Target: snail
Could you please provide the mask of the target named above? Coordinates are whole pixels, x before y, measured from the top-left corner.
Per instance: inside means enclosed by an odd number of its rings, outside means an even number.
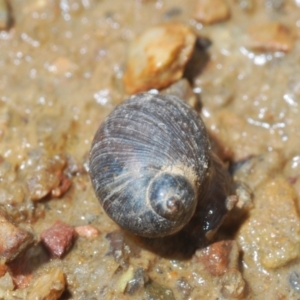
[[[108,216],[123,228],[137,235],[152,238],[157,238],[175,234],[185,227],[193,219],[198,231],[204,232],[207,237],[214,233],[229,210],[234,206],[236,199],[232,195],[231,180],[229,175],[221,163],[212,152],[208,135],[204,124],[198,113],[182,100],[174,96],[158,94],[141,93],[131,97],[116,107],[100,126],[93,140],[90,155],[90,177],[97,197]]]

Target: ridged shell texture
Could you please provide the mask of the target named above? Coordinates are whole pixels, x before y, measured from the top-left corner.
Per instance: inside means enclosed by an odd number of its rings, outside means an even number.
[[[174,233],[181,229],[191,218],[195,210],[201,189],[201,185],[207,181],[210,161],[210,146],[205,127],[199,115],[183,101],[173,96],[159,95],[143,93],[131,97],[126,101],[116,107],[100,127],[95,135],[90,154],[90,173],[93,185],[99,200],[107,214],[122,227],[136,234],[149,237],[158,237]],[[155,177],[166,171],[170,172],[174,171],[184,176],[187,175],[195,192],[196,198],[193,202],[191,208],[186,208],[186,215],[178,220],[168,220],[157,214],[152,208],[147,199],[149,186]]]

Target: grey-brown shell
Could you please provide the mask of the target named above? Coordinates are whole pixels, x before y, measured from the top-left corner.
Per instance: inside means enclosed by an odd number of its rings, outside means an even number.
[[[90,154],[90,174],[96,194],[106,213],[117,223],[122,227],[138,235],[149,237],[159,237],[175,233],[187,224],[195,212],[198,200],[204,192],[209,180],[210,158],[210,145],[205,127],[199,115],[185,103],[176,97],[167,95],[142,93],[131,97],[120,105],[116,107],[100,127],[95,135]]]

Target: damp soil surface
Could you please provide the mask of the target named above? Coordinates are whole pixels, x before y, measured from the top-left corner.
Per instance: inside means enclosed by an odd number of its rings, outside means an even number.
[[[300,299],[300,47],[300,2],[296,0],[127,0],[30,0],[0,1],[0,299],[229,299]],[[192,104],[204,120],[216,152],[228,168],[234,180],[244,183],[253,195],[252,199],[247,198],[226,220],[213,239],[202,247],[192,249],[184,238],[170,244],[169,239],[144,240],[125,232],[106,216],[95,195],[89,177],[89,152],[95,132],[106,116],[133,91],[159,91],[174,94]],[[161,55],[167,61],[162,72],[159,66],[146,66],[147,58],[131,54],[140,51],[137,38],[155,26],[183,27],[178,38],[166,30],[156,38],[171,38],[164,45],[151,43],[150,55]],[[148,81],[140,77],[153,74],[153,68],[161,77],[156,74]],[[141,76],[136,69],[144,65],[146,70]],[[184,40],[186,31],[190,33],[189,41]],[[169,66],[175,67],[177,73],[171,72]],[[128,74],[130,65],[134,74]],[[142,41],[147,44],[147,37]]]

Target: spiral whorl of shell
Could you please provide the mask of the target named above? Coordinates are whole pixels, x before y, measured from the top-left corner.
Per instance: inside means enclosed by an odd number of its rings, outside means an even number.
[[[177,232],[190,220],[195,211],[198,201],[205,192],[205,187],[209,178],[210,156],[210,146],[205,127],[197,113],[181,100],[173,96],[159,95],[143,93],[131,97],[113,110],[97,131],[92,146],[90,156],[90,173],[93,185],[99,200],[107,214],[122,227],[138,235],[149,237],[159,237]]]

